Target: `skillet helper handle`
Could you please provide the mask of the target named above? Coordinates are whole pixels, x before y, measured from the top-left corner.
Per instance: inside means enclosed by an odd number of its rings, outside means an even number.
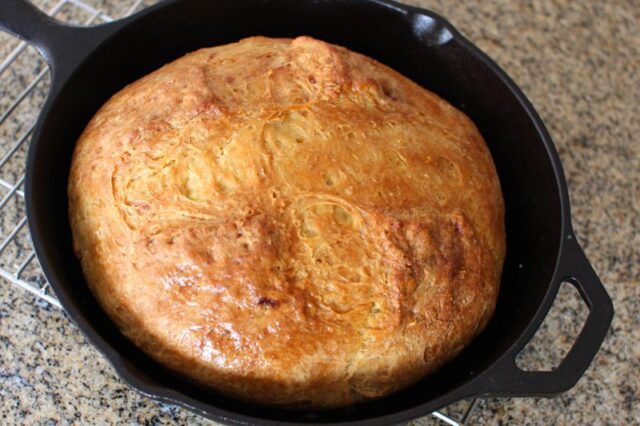
[[[589,314],[583,327],[572,347],[558,367],[551,371],[525,371],[516,366],[516,357],[525,345],[527,340],[499,361],[488,376],[488,380],[483,382],[479,393],[492,396],[534,396],[551,397],[566,391],[573,387],[585,372],[601,346],[612,320],[614,311],[612,301],[577,242],[572,232],[566,239],[560,264],[556,276],[558,280],[556,288],[564,281],[569,282],[575,286],[589,309]]]

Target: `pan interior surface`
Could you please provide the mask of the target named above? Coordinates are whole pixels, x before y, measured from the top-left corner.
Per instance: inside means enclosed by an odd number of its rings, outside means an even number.
[[[168,388],[202,404],[197,409],[207,412],[209,406],[262,419],[304,422],[328,422],[370,419],[420,407],[425,415],[442,405],[468,395],[459,389],[495,362],[522,334],[530,323],[550,286],[558,255],[563,218],[557,171],[546,141],[517,95],[490,65],[442,22],[413,10],[366,0],[330,0],[321,2],[293,0],[242,2],[191,0],[168,3],[142,14],[94,50],[52,97],[40,123],[40,131],[31,146],[29,208],[33,237],[39,256],[57,294],[83,330],[117,367],[126,361],[126,370],[135,372],[135,377],[124,378],[149,384],[150,389]],[[198,48],[230,43],[249,36],[294,37],[303,34],[341,45],[379,60],[444,98],[465,113],[475,122],[491,150],[501,182],[506,205],[507,251],[499,300],[494,317],[485,331],[460,355],[437,372],[409,389],[380,400],[342,409],[310,412],[249,405],[198,387],[172,374],[153,362],[121,335],[116,327],[102,311],[87,287],[71,245],[67,192],[68,175],[74,144],[91,117],[108,98],[123,87],[168,62]],[[109,353],[118,353],[120,357],[110,357]]]

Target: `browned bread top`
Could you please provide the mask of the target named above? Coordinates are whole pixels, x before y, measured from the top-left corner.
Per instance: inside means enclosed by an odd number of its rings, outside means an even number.
[[[93,118],[79,140],[74,154],[69,183],[70,215],[75,248],[92,291],[126,336],[158,361],[190,377],[236,397],[273,405],[338,406],[387,394],[415,382],[450,359],[483,329],[494,310],[505,249],[502,196],[494,165],[484,141],[471,121],[448,103],[385,66],[365,56],[305,36],[292,40],[255,37],[228,45],[198,50],[129,85],[110,99]]]

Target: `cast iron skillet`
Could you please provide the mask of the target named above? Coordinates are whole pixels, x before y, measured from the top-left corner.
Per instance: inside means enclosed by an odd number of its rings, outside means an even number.
[[[473,396],[551,396],[571,388],[587,368],[601,344],[612,319],[613,304],[576,241],[571,227],[568,193],[560,162],[550,137],[536,112],[512,80],[490,59],[455,30],[449,22],[431,12],[383,0],[169,0],[123,20],[91,28],[69,27],[51,20],[24,0],[1,0],[0,26],[33,44],[44,55],[52,70],[51,90],[32,138],[27,164],[26,203],[30,229],[37,255],[46,275],[69,316],[131,386],[149,397],[184,406],[205,416],[227,423],[277,423],[342,422],[380,424],[406,422],[460,399]],[[506,203],[508,249],[497,310],[487,329],[463,353],[436,373],[403,392],[369,403],[328,411],[294,411],[250,405],[200,388],[163,369],[125,339],[96,303],[88,289],[72,250],[66,193],[68,173],[74,143],[93,114],[115,91],[166,63],[197,48],[228,43],[250,35],[293,36],[307,34],[364,53],[383,62],[440,95],[470,116],[485,137],[496,163]],[[560,365],[551,372],[526,372],[517,367],[514,359],[541,324],[563,280],[576,286],[590,311],[579,337]]]

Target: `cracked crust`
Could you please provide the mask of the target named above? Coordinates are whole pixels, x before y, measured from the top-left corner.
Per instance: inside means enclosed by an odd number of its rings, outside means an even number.
[[[69,182],[70,215],[75,249],[93,293],[124,334],[158,361],[191,378],[242,399],[277,405],[332,407],[389,394],[419,380],[459,352],[485,326],[494,310],[505,248],[502,196],[492,159],[477,129],[466,116],[433,94],[372,59],[305,36],[292,40],[255,37],[229,45],[198,50],[140,79],[113,96],[92,119],[76,145]]]

